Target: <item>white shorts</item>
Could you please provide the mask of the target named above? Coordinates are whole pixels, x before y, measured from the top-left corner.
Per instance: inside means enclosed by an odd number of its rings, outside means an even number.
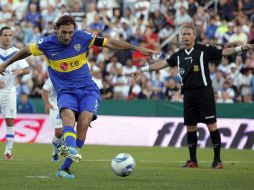
[[[59,110],[56,110],[50,109],[49,115],[50,119],[49,117],[50,121],[50,126],[56,129],[58,128],[62,128],[62,122],[59,114]]]
[[[6,118],[16,118],[17,116],[17,108],[16,95],[16,91],[15,93],[11,92],[13,93],[0,93],[0,104],[1,112],[5,119]]]

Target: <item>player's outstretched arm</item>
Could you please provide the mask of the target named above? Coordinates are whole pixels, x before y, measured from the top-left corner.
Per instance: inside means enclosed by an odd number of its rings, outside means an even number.
[[[154,63],[154,64],[142,67],[136,71],[131,74],[131,75],[133,78],[137,78],[138,76],[144,72],[153,71],[157,71],[165,68],[168,67],[168,63],[164,60],[162,61],[161,61]]]
[[[138,46],[135,46],[127,42],[119,40],[112,39],[108,39],[108,40],[105,46],[106,47],[110,49],[119,50],[133,50],[141,52],[143,55],[147,55],[149,56],[154,55],[159,53],[159,51],[153,50],[146,48]]]
[[[243,44],[245,45],[238,46],[234,48],[227,48],[223,49],[222,54],[224,56],[228,56],[232,55],[236,53],[247,51],[249,51],[254,48],[254,44]]]
[[[24,48],[20,51],[16,53],[16,54],[6,61],[1,64],[0,67],[0,74],[3,75],[4,75],[4,72],[8,66],[17,61],[25,58],[31,55],[31,52],[29,47],[26,47]]]

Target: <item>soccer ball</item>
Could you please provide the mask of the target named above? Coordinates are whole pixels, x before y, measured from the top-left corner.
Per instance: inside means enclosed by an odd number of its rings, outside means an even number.
[[[111,162],[111,166],[114,173],[119,176],[124,177],[128,176],[134,171],[135,167],[135,161],[131,155],[126,153],[120,153],[113,158]]]

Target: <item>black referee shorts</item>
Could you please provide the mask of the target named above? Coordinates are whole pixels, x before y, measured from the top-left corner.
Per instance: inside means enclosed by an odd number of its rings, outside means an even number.
[[[211,124],[216,122],[216,112],[214,95],[213,88],[211,87],[204,87],[206,88],[202,88],[195,90],[185,90],[184,93],[184,124],[188,126],[193,125],[197,125],[197,123],[200,123]]]

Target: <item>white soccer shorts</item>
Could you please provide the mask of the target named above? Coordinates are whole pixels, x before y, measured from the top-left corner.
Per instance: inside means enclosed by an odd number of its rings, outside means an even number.
[[[5,119],[6,118],[16,118],[17,116],[17,109],[16,96],[16,92],[8,93],[2,93],[1,91],[0,96],[0,102],[1,112]]]
[[[56,129],[58,128],[62,128],[62,122],[59,114],[59,110],[56,110],[50,109],[49,116],[50,121],[48,122],[50,122],[50,126]]]

